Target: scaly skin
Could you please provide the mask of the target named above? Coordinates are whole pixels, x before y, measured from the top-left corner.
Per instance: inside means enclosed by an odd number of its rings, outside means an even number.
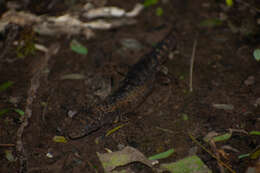
[[[77,120],[72,121],[74,129],[69,129],[68,135],[70,139],[76,139],[81,138],[90,134],[98,130],[102,127],[109,124],[113,123],[117,116],[120,116],[128,113],[132,111],[142,103],[152,90],[154,86],[157,72],[159,68],[167,59],[169,53],[175,49],[176,45],[176,41],[174,36],[170,32],[163,41],[159,42],[155,48],[151,52],[147,54],[142,58],[130,69],[125,78],[120,84],[119,88],[115,92],[111,94],[102,102],[94,106],[86,111],[84,117],[77,117]]]

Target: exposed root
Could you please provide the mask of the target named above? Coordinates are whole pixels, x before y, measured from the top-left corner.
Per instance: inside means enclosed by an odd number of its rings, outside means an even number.
[[[58,52],[59,46],[55,44],[50,47],[48,52],[45,53],[44,59],[37,71],[36,71],[31,79],[31,82],[30,87],[28,90],[28,96],[26,101],[25,114],[22,118],[22,123],[17,132],[16,150],[20,163],[20,168],[19,172],[22,173],[28,172],[27,171],[27,153],[24,147],[23,142],[23,135],[24,129],[28,126],[29,122],[30,117],[31,119],[32,113],[32,107],[34,99],[36,96],[37,91],[40,85],[40,79],[42,75],[42,71],[45,69],[48,64],[48,62],[51,57],[52,56]]]

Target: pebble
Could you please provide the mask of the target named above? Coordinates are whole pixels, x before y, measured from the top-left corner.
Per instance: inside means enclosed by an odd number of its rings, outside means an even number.
[[[138,40],[130,38],[124,38],[126,39],[122,39],[120,42],[123,47],[123,49],[125,49],[137,51],[141,50],[143,47],[143,46]]]
[[[77,111],[73,110],[69,110],[68,112],[68,116],[69,118],[73,118],[77,113]]]
[[[245,85],[249,86],[254,84],[255,82],[255,77],[253,76],[249,76],[244,82]]]

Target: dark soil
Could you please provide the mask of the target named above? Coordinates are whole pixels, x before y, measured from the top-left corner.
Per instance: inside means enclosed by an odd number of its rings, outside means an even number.
[[[27,155],[28,172],[104,172],[95,152],[106,152],[106,148],[115,151],[119,150],[119,146],[131,146],[136,148],[148,157],[174,147],[175,153],[160,163],[176,161],[189,155],[194,148],[196,153],[214,173],[220,171],[217,161],[205,151],[194,143],[189,136],[190,133],[202,144],[212,151],[211,147],[202,140],[204,136],[213,131],[223,134],[230,129],[243,130],[248,132],[260,129],[260,105],[256,106],[256,101],[260,96],[260,63],[253,58],[253,50],[260,47],[259,37],[260,31],[249,28],[250,34],[245,34],[241,29],[237,32],[232,31],[227,21],[220,26],[210,27],[203,27],[199,24],[206,19],[218,18],[222,14],[226,14],[231,22],[239,28],[252,26],[248,24],[244,25],[243,21],[253,21],[253,25],[259,28],[256,21],[259,16],[251,7],[260,8],[258,1],[250,0],[251,8],[237,2],[230,10],[226,8],[224,3],[211,0],[170,0],[147,8],[137,17],[138,23],[133,26],[123,27],[107,31],[100,31],[96,33],[97,37],[91,40],[85,40],[82,36],[72,37],[45,37],[36,35],[37,42],[47,46],[54,42],[59,43],[61,47],[59,53],[50,59],[48,68],[50,73],[41,78],[39,88],[33,102],[32,115],[28,125],[23,134],[23,140]],[[70,110],[76,111],[83,107],[95,104],[116,88],[128,69],[164,37],[171,28],[174,29],[178,44],[172,60],[168,60],[165,65],[168,69],[169,83],[165,84],[158,82],[158,86],[137,110],[128,114],[127,122],[115,123],[114,127],[127,123],[124,127],[109,136],[105,136],[106,132],[113,127],[106,127],[93,134],[82,139],[63,143],[56,143],[51,139],[56,135],[62,135],[60,128]],[[40,66],[43,53],[37,52],[24,58],[17,58],[16,49],[13,45],[0,61],[0,84],[11,80],[15,84],[0,94],[0,109],[13,108],[25,109],[31,78]],[[218,149],[225,145],[235,148],[237,152],[226,150],[227,158],[223,159],[237,172],[244,172],[254,162],[248,158],[238,159],[239,155],[250,153],[258,146],[260,141],[259,136],[247,135],[240,132],[233,132],[231,139],[216,144]],[[0,144],[16,144],[16,138],[17,130],[21,124],[18,113],[10,112],[0,116]],[[46,11],[42,10],[48,5],[44,0],[37,3],[28,4],[26,8],[37,14],[58,14],[65,13],[70,8],[63,4],[56,3],[53,8]],[[10,173],[17,172],[20,166],[18,160],[10,163],[5,157],[5,150],[11,150],[15,155],[15,147],[0,147],[0,172]],[[120,41],[125,38],[132,38],[141,42],[145,46],[140,50],[123,50]],[[89,53],[85,56],[77,54],[69,49],[70,41],[74,38],[87,46]],[[189,92],[189,71],[193,45],[196,39],[197,43],[193,75],[193,92]],[[138,2],[137,0],[125,1],[109,0],[107,6],[114,5],[130,10]],[[78,80],[59,80],[64,74],[78,73],[86,75],[86,79]],[[212,104],[225,104],[235,106],[232,110],[216,109]],[[163,7],[163,16],[156,16],[156,7]],[[138,165],[134,168],[142,172],[150,172],[150,169],[142,169]],[[250,85],[245,82],[250,76],[254,78]],[[51,160],[45,155],[49,152],[55,157]],[[2,51],[6,49],[3,45],[4,35],[1,42]],[[186,114],[188,119],[184,121]]]

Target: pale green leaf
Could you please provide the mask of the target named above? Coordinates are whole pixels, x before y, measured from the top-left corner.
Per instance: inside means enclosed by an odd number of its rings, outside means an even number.
[[[174,149],[169,149],[168,151],[157,154],[152,156],[147,159],[151,160],[154,160],[163,159],[168,157],[174,153]]]
[[[198,156],[194,155],[194,156],[187,157],[183,159],[176,162],[163,164],[160,167],[167,170],[171,173],[212,173],[212,172],[203,162]]]
[[[231,133],[227,133],[222,135],[214,137],[213,136],[213,141],[216,142],[225,141],[229,139],[232,135]]]
[[[65,137],[63,136],[54,136],[53,139],[54,142],[59,143],[67,143],[67,141]]]
[[[182,119],[185,121],[187,121],[189,118],[187,114],[182,114]]]
[[[246,153],[248,154],[243,154],[238,156],[238,159],[242,159],[250,156],[250,153]]]
[[[160,7],[159,6],[156,10],[156,15],[158,16],[162,16],[163,14],[163,9]]]
[[[256,61],[260,61],[260,49],[255,49],[253,53],[253,55]]]
[[[16,160],[11,150],[5,150],[5,155],[6,159],[10,162],[12,162],[16,161]]]
[[[70,48],[75,52],[79,54],[86,55],[88,53],[88,49],[79,42],[76,40],[72,40],[70,44]]]
[[[233,0],[226,0],[226,5],[230,7],[233,6]]]

